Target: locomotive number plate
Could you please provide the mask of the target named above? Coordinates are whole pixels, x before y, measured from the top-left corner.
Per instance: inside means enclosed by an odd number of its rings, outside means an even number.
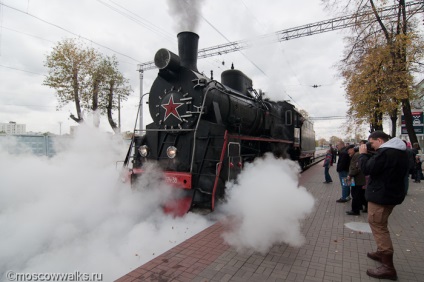
[[[192,187],[192,176],[190,173],[184,172],[175,172],[165,171],[163,177],[163,181],[173,187],[185,189],[191,189]],[[146,172],[142,169],[133,169],[132,172],[134,174],[142,174]]]
[[[173,176],[166,176],[165,178],[165,182],[169,184],[177,184],[178,182],[178,181],[177,177]]]
[[[186,189],[191,189],[192,182],[192,176],[190,173],[182,172],[170,172],[168,171],[164,173],[164,181],[168,184],[174,187]]]

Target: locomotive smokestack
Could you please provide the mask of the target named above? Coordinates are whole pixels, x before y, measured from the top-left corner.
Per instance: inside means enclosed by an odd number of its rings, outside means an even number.
[[[185,31],[187,32],[181,32],[177,35],[178,41],[178,45],[179,55],[181,62],[181,66],[182,66],[195,71],[198,72],[197,67],[198,47],[198,43],[199,37],[196,33]]]

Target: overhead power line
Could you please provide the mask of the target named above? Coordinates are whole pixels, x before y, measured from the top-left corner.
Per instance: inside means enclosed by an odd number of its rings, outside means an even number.
[[[0,3],[0,5],[27,15],[32,17],[38,20],[55,27],[71,34],[77,37],[81,38],[90,42],[96,45],[111,51],[115,53],[133,60],[137,62],[141,62],[139,60],[127,55],[112,49],[106,46],[96,42],[88,38],[75,33],[56,24],[47,21],[29,13],[2,3]]]
[[[97,0],[99,3],[105,6],[119,14],[120,14],[130,20],[142,26],[156,34],[161,36],[172,42],[175,42],[175,38],[169,33],[165,30],[154,24],[143,18],[115,2],[111,0],[108,0],[112,3],[119,8],[114,7],[111,5],[101,0]]]
[[[35,38],[46,41],[53,43],[55,42],[52,41],[47,39],[34,35],[20,31],[7,27],[4,26],[1,28],[9,30],[13,32],[19,33],[27,36]]]
[[[341,119],[345,119],[348,117],[344,116],[325,116],[321,117],[310,117],[308,118],[313,121],[324,120],[328,120]]]
[[[39,75],[43,75],[43,74],[30,71],[17,68],[7,66],[1,65],[0,66],[1,67],[7,68],[11,69],[25,72]]]
[[[221,32],[211,23],[205,18],[206,17],[201,16],[203,20],[207,23],[217,32],[230,43],[231,43],[229,39]],[[263,74],[266,76],[268,75],[256,64],[251,60],[240,50],[240,53],[254,66]]]
[[[373,11],[367,11],[362,13],[339,17],[328,20],[308,24],[275,32],[250,39],[242,40],[214,46],[202,49],[198,51],[198,58],[200,59],[238,51],[246,49],[256,45],[287,41],[293,39],[299,38],[341,29],[352,27],[357,24],[357,18],[359,17],[363,18],[362,23],[370,23],[376,21]],[[399,15],[397,11],[398,5],[393,5],[379,9],[380,17],[383,20],[395,18]],[[404,4],[408,15],[420,13],[424,13],[424,5],[423,0]],[[155,69],[156,67],[153,61],[149,61],[138,65],[138,70],[141,71]]]
[[[2,106],[7,106],[11,107],[9,106],[16,107],[33,107],[50,108],[56,108],[56,106],[40,105],[36,105],[20,104],[2,104]]]

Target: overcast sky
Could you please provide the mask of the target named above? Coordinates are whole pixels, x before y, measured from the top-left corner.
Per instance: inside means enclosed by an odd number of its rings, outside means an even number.
[[[159,48],[166,48],[177,53],[176,34],[184,29],[178,26],[178,17],[173,14],[167,0],[119,0],[1,0],[0,23],[0,122],[14,121],[27,126],[27,131],[41,132],[68,133],[70,125],[77,125],[69,117],[70,113],[76,114],[74,103],[56,112],[57,103],[54,89],[41,85],[47,73],[44,63],[46,56],[59,41],[80,36],[82,40],[105,55],[115,54],[118,58],[120,71],[129,79],[133,92],[127,102],[123,104],[121,115],[122,131],[133,131],[140,93],[140,82],[136,64],[153,60],[154,55]],[[261,89],[274,99],[289,100],[298,108],[303,109],[313,117],[344,116],[347,109],[342,82],[334,66],[342,57],[344,31],[330,32],[254,48],[211,58],[198,60],[198,70],[208,75],[212,69],[216,80],[233,62],[236,69],[241,70],[253,80],[254,88]],[[336,17],[326,12],[318,0],[280,1],[231,0],[205,0],[199,2],[199,11],[189,11],[198,18],[198,24],[193,31],[199,34],[199,49],[271,33],[285,29]],[[317,138],[344,135],[340,127],[344,120],[314,121]],[[148,92],[157,73],[157,69],[144,72],[143,94]],[[100,124],[104,129],[112,131],[105,118]],[[144,123],[149,123],[151,119],[146,105]],[[321,85],[315,89],[312,85]]]

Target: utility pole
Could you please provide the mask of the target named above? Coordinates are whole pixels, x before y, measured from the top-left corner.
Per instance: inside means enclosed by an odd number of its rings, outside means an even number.
[[[139,64],[139,70],[138,68],[140,75],[139,73],[140,77],[140,103],[139,107],[140,111],[139,116],[139,127],[140,133],[141,135],[141,130],[143,130],[143,100],[142,102],[143,94],[143,85],[144,69]]]
[[[121,96],[119,92],[118,97],[118,129],[120,133],[121,131],[121,109],[120,100]]]
[[[60,128],[60,136],[61,134],[61,128],[62,122],[59,122]]]

